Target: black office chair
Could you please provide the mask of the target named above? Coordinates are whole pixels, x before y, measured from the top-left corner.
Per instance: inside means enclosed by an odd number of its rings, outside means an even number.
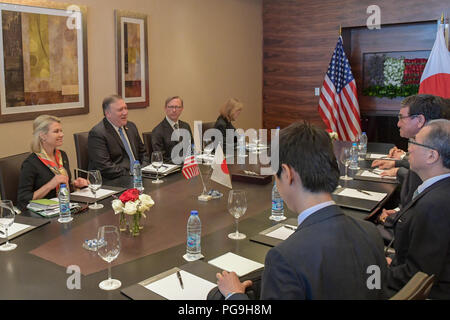
[[[148,154],[149,158],[151,158],[151,155],[153,151],[152,144],[151,135],[151,131],[149,132],[143,132],[142,134],[143,138],[143,142],[145,146],[147,154]]]
[[[89,159],[88,152],[88,132],[82,132],[80,133],[74,133],[75,149],[76,149],[77,161],[78,168],[84,170],[88,170]]]
[[[202,138],[203,136],[206,131],[207,130],[211,128],[214,128],[215,122],[206,122],[202,123]]]
[[[24,160],[31,154],[28,152],[15,155],[6,157],[0,159],[0,191],[1,199],[7,200],[11,200],[15,206],[17,203],[17,194],[20,175],[21,167]]]
[[[392,297],[391,296],[390,300],[426,300],[430,293],[432,287],[434,283],[435,277],[434,275],[430,275],[430,276],[425,273],[421,272],[417,272],[408,282],[405,286]]]

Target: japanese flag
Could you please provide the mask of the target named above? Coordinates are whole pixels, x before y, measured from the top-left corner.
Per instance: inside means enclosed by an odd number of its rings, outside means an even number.
[[[219,144],[216,149],[215,152],[215,156],[212,165],[213,171],[210,179],[225,186],[231,189],[232,189],[231,179],[229,173],[228,169],[221,145]]]

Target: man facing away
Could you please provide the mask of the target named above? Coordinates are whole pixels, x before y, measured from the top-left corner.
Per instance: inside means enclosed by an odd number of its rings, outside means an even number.
[[[110,180],[129,175],[132,173],[132,168],[135,160],[139,161],[141,165],[146,165],[148,161],[148,157],[137,128],[135,124],[128,120],[128,111],[127,106],[123,99],[117,95],[111,95],[104,99],[102,105],[104,116],[102,120],[90,130],[88,138],[89,166],[89,170],[99,170],[103,178]]]
[[[299,213],[297,230],[288,238],[267,253],[262,278],[261,299],[382,299],[385,295],[383,289],[387,265],[383,254],[383,242],[374,225],[365,221],[358,221],[344,214],[332,200],[331,194],[337,187],[339,176],[338,167],[329,135],[323,130],[306,123],[295,123],[281,131],[279,145],[279,169],[275,176],[278,191],[289,208],[293,211]],[[223,271],[217,274],[219,291],[228,299],[244,299],[248,298],[244,293],[251,281],[241,283],[234,272]],[[378,288],[370,289],[368,268],[373,266],[379,270]]]
[[[450,120],[440,119],[430,121],[415,137],[410,139],[408,148],[410,169],[417,173],[423,182],[417,189],[411,202],[404,207],[396,216],[391,226],[394,230],[395,239],[394,246],[396,252],[393,259],[386,258],[390,265],[388,271],[388,286],[396,291],[403,287],[419,270],[429,275],[434,274],[436,278],[430,293],[430,299],[450,299],[450,162]]]
[[[183,101],[178,95],[167,99],[165,103],[165,109],[166,117],[152,130],[152,145],[153,151],[161,151],[163,154],[164,162],[174,162],[172,158],[172,150],[179,142],[183,142],[189,147],[191,146],[192,136],[192,132],[188,123],[178,120],[183,110]],[[181,152],[176,156],[182,157]],[[188,133],[188,136],[184,136],[183,133]],[[182,141],[187,138],[191,141]],[[183,132],[180,129],[188,130]]]

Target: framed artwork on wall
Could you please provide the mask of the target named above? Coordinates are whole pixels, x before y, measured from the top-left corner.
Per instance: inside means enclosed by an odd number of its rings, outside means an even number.
[[[116,39],[117,75],[117,91],[127,104],[128,108],[144,108],[149,106],[149,83],[148,60],[148,46],[147,15],[119,10],[115,10]]]
[[[39,115],[48,113],[57,116],[84,114],[89,112],[87,45],[86,22],[86,7],[82,6],[31,0],[11,1],[0,3],[0,122],[7,122],[33,119]]]

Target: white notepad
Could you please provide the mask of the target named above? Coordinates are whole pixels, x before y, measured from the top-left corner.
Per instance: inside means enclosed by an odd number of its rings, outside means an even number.
[[[173,273],[161,279],[144,286],[144,287],[169,300],[206,300],[209,291],[218,285],[183,270],[180,270],[184,289],[182,289],[176,273]]]
[[[373,159],[388,158],[388,154],[380,154],[374,153],[371,153],[367,154],[367,156],[368,159]]]
[[[231,272],[233,271],[240,277],[258,269],[265,266],[262,264],[254,261],[240,256],[230,252],[225,254],[214,259],[209,261],[208,263],[213,265],[223,270]]]
[[[278,228],[264,235],[266,236],[282,240],[286,240],[289,236],[293,234],[296,231],[285,227],[283,225]],[[291,227],[296,228],[296,226],[289,225],[287,225]]]
[[[164,163],[158,170],[158,174],[167,174],[180,168],[180,165],[170,164]],[[156,174],[157,172],[156,168],[154,167],[150,164],[141,169],[143,170],[142,171],[146,173]]]
[[[382,176],[378,173],[377,169],[376,169],[371,172],[372,171],[364,170],[361,174],[361,176],[368,177],[376,178],[387,179],[396,179],[396,177],[390,176]],[[384,170],[380,170],[380,174],[382,171]]]
[[[12,237],[13,236],[17,233],[22,231],[27,228],[31,226],[29,225],[18,223],[13,223],[8,229],[8,237]],[[0,234],[0,238],[6,238],[6,235],[1,233]],[[5,232],[4,228],[0,230],[3,232]]]
[[[72,193],[70,194],[72,195],[81,196],[94,199],[97,198],[97,199],[100,198],[112,195],[112,194],[116,193],[116,191],[105,189],[100,188],[102,189],[97,190],[95,198],[94,195],[89,188],[85,188]]]
[[[387,193],[380,193],[371,191],[363,190],[359,191],[356,189],[349,188],[345,188],[340,192],[337,195],[342,196],[355,198],[369,200],[378,202],[382,200],[386,197]],[[370,194],[366,194],[360,191],[363,191]]]

